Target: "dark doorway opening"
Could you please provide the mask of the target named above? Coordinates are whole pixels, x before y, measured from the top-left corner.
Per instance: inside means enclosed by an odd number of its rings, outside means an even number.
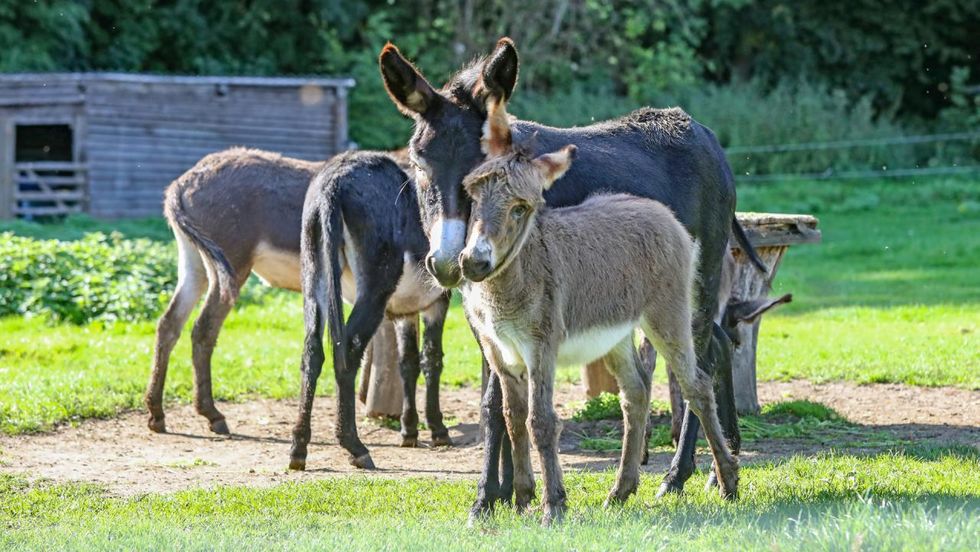
[[[69,162],[73,160],[73,134],[70,125],[16,125],[16,142],[15,162]]]
[[[81,212],[83,207],[85,179],[84,172],[76,165],[74,157],[74,139],[72,126],[65,124],[17,124],[15,130],[15,213],[22,218],[41,220],[59,219],[68,214]]]

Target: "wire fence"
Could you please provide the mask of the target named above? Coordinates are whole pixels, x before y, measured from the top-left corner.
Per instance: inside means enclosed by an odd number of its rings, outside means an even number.
[[[786,144],[777,144],[746,146],[735,146],[726,148],[726,153],[729,157],[756,154],[773,154],[840,149],[850,149],[937,143],[942,142],[980,142],[980,131],[918,135]],[[947,166],[919,166],[892,168],[884,165],[879,169],[838,169],[831,167],[821,171],[761,174],[736,174],[736,180],[744,182],[850,179],[874,179],[945,175],[963,175],[980,173],[980,163],[961,164],[953,163]]]

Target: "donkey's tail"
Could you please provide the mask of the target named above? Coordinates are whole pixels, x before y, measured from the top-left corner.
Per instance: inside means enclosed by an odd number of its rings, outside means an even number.
[[[733,237],[742,251],[746,253],[752,263],[764,274],[768,274],[768,268],[758,255],[755,249],[750,242],[743,228],[736,218],[733,217],[732,224]]]
[[[343,224],[338,195],[336,188],[320,203],[315,212],[309,213],[304,218],[303,236],[304,274],[307,283],[304,287],[304,301],[318,311],[306,313],[315,316],[316,324],[322,324],[324,314],[332,346],[335,373],[341,373],[346,369],[345,326],[343,318],[343,302],[341,282],[341,270],[340,249],[343,243]],[[322,326],[317,330],[322,336]]]
[[[237,277],[234,269],[221,248],[203,233],[192,223],[187,215],[183,200],[183,195],[178,186],[172,184],[165,194],[164,203],[164,213],[172,228],[184,234],[195,246],[201,254],[207,257],[216,274],[222,300],[226,301],[235,302],[238,297]]]

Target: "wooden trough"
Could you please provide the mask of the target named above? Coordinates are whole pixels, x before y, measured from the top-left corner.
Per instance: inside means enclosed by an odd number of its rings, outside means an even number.
[[[819,242],[822,236],[817,228],[818,220],[810,215],[760,213],[738,213],[738,218],[758,253],[769,269],[768,274],[762,274],[737,247],[732,250],[736,261],[736,272],[731,300],[744,301],[768,296],[785,252],[793,245]],[[362,367],[360,398],[370,416],[400,416],[403,396],[398,369],[393,324],[386,319],[369,346]],[[735,349],[733,357],[733,378],[737,408],[740,414],[758,413],[760,407],[756,387],[756,356],[759,326],[762,320],[757,319],[753,324],[739,324],[738,331],[741,345]],[[587,396],[591,398],[603,392],[618,393],[617,384],[599,361],[582,367],[582,378]],[[672,409],[678,411],[677,406],[672,404]],[[672,403],[680,398],[674,396]]]

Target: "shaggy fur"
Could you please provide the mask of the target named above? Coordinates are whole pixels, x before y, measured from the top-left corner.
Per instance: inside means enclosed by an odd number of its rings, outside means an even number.
[[[464,182],[475,203],[468,243],[461,255],[464,307],[491,365],[503,383],[504,411],[513,447],[515,474],[514,485],[518,507],[526,505],[534,495],[526,423],[540,456],[545,484],[544,498],[545,524],[561,517],[565,507],[565,493],[557,451],[561,423],[552,405],[555,363],[587,363],[601,358],[622,388],[625,430],[620,468],[609,502],[622,502],[638,488],[651,381],[638,362],[632,340],[634,327],[641,327],[677,379],[692,411],[702,420],[714,456],[722,497],[737,495],[737,465],[728,448],[716,413],[711,379],[697,368],[692,329],[692,293],[697,255],[695,244],[670,210],[659,202],[622,194],[594,196],[577,206],[547,210],[542,193],[568,169],[576,149],[572,145],[559,151],[532,158],[523,151],[501,152],[478,167]],[[507,133],[490,137],[493,143],[507,143]],[[491,112],[490,121],[500,115]]]

